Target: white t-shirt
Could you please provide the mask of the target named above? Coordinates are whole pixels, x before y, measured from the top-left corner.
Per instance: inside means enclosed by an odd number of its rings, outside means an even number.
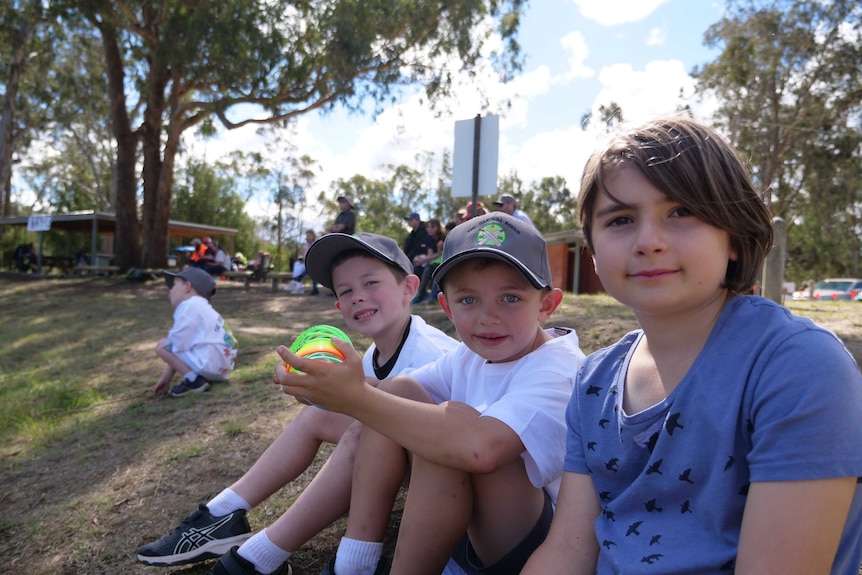
[[[224,320],[204,297],[194,296],[179,304],[174,311],[174,324],[167,337],[168,342],[167,349],[176,355],[194,371],[209,380],[219,381],[226,379],[233,368],[237,350],[237,342]]]
[[[447,352],[455,348],[459,342],[435,327],[428,325],[422,317],[415,315],[411,315],[410,329],[406,340],[390,373],[390,377],[397,375],[406,375],[418,368],[435,361]],[[376,378],[373,363],[373,357],[376,345],[372,344],[363,356],[363,369],[366,376]]]
[[[214,263],[217,265],[221,265],[227,269],[231,269],[231,258],[223,249],[219,248],[216,253],[214,259]]]
[[[565,412],[573,387],[575,378],[585,358],[574,330],[562,336],[555,328],[547,332],[558,336],[516,361],[504,363],[490,363],[462,344],[433,363],[410,373],[431,395],[436,403],[452,400],[464,403],[479,411],[482,417],[494,417],[510,427],[520,438],[526,449],[522,455],[530,481],[536,487],[545,488],[555,504],[563,471],[566,440]]]

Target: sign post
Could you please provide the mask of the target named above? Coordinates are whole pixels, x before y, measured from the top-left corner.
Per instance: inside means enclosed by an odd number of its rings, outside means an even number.
[[[499,116],[489,115],[483,118],[478,114],[474,119],[455,122],[455,140],[453,154],[453,172],[452,197],[472,197],[472,217],[478,214],[478,196],[495,196],[497,188],[497,181],[499,137]]]
[[[37,274],[41,276],[42,270],[43,234],[43,232],[51,230],[52,216],[48,215],[31,215],[28,217],[27,228],[28,231],[34,231],[38,232],[39,242],[39,246],[37,254]]]

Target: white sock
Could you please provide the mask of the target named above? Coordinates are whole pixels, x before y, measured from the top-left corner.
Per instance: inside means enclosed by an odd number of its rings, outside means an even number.
[[[265,529],[254,535],[240,546],[237,552],[240,556],[249,561],[254,565],[256,570],[262,575],[267,575],[277,570],[292,554],[292,552],[286,551],[274,544],[268,537]]]
[[[194,382],[197,378],[199,375],[197,372],[191,371],[185,374],[184,373],[184,377],[187,381],[191,382]]]
[[[207,507],[212,515],[216,517],[221,517],[239,509],[243,509],[247,511],[251,509],[251,505],[242,497],[229,488],[226,488],[207,503]]]
[[[337,552],[335,564],[335,575],[373,575],[383,551],[383,543],[356,540],[342,537]]]

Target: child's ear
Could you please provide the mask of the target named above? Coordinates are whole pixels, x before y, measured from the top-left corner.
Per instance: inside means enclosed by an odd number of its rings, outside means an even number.
[[[340,301],[336,301],[335,304],[336,309],[340,311],[341,311]]]
[[[562,291],[558,288],[552,288],[552,289],[545,291],[542,297],[538,318],[540,322],[547,320],[553,313],[561,303],[564,295]]]
[[[407,294],[411,297],[408,299],[412,300],[415,296],[418,290],[420,280],[418,276],[414,274],[409,274],[405,276],[403,283],[407,292]]]
[[[448,302],[448,298],[446,296],[445,292],[441,292],[440,297],[438,297],[439,302],[444,312],[449,319],[452,320],[452,314],[450,306]]]

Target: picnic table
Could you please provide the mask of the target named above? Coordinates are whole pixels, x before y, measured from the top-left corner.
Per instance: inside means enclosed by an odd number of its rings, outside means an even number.
[[[50,270],[57,270],[64,275],[68,275],[74,266],[74,261],[72,257],[66,256],[44,256],[43,254],[41,263],[43,275]]]

